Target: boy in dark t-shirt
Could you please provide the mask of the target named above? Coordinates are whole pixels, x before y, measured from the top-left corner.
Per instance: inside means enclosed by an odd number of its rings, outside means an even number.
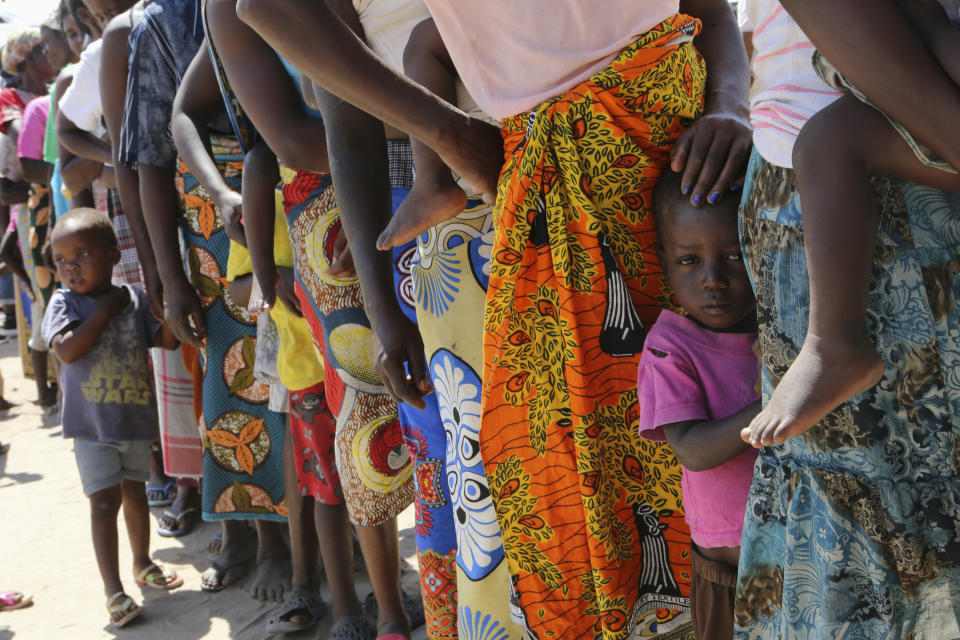
[[[124,591],[119,575],[116,518],[122,504],[134,557],[133,563],[137,584],[167,590],[181,586],[182,578],[152,563],[149,554],[149,513],[144,484],[149,476],[152,441],[157,438],[158,420],[147,355],[147,347],[177,348],[178,342],[167,327],[150,316],[144,291],[111,284],[112,269],[121,257],[110,219],[93,209],[75,209],[59,219],[52,236],[53,259],[62,283],[69,289],[56,291],[50,300],[42,327],[42,336],[63,364],[61,374],[63,393],[63,436],[74,439],[76,458],[84,491],[90,500],[94,549],[105,590],[111,622],[121,627],[139,615],[141,609]]]

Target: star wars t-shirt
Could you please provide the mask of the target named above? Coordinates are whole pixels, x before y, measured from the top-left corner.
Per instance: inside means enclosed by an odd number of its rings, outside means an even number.
[[[61,382],[63,393],[62,422],[64,438],[95,438],[107,442],[138,440],[152,440],[158,437],[158,418],[155,395],[151,383],[152,371],[149,365],[147,348],[156,346],[155,339],[160,324],[149,314],[145,292],[127,285],[131,301],[122,312],[110,318],[94,345],[83,357],[61,367]],[[97,298],[61,289],[54,293],[47,308],[42,327],[42,337],[49,344],[53,338],[88,318],[96,308]]]

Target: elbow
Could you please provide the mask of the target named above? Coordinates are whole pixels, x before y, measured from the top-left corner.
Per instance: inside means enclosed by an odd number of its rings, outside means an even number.
[[[697,472],[707,471],[713,467],[704,463],[704,461],[700,460],[696,457],[686,457],[682,458],[678,455],[678,459],[685,469],[686,468],[688,471]]]
[[[58,360],[63,364],[71,364],[79,358],[73,354],[67,352],[61,348],[55,347],[52,349]]]
[[[678,443],[673,442],[671,446],[676,457],[683,467],[689,471],[696,472],[706,471],[712,468],[711,464],[701,456],[694,451],[689,450]]]
[[[78,194],[89,186],[91,181],[86,180],[84,176],[79,171],[72,169],[61,169],[61,177],[66,190],[71,194]]]

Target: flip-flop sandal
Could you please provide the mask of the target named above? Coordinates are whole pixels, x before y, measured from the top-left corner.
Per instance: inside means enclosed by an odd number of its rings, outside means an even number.
[[[128,595],[123,592],[117,592],[108,598],[106,606],[111,618],[111,621],[116,627],[121,628],[139,616],[143,609],[133,601]]]
[[[346,615],[337,620],[327,636],[328,640],[374,640],[376,637],[376,631],[363,615]]]
[[[176,491],[176,484],[175,480],[170,480],[164,487],[153,487],[147,486],[146,491],[148,499],[148,507],[164,507],[172,505]],[[150,497],[158,495],[162,497]]]
[[[191,532],[196,524],[199,511],[195,508],[188,508],[177,514],[168,510],[163,512],[164,517],[174,522],[174,527],[167,527],[161,522],[157,527],[157,534],[162,537],[178,537],[183,536]]]
[[[201,590],[210,593],[220,592],[229,586],[238,582],[247,571],[242,571],[231,580],[229,584],[225,584],[224,580],[228,573],[234,572],[234,575],[241,568],[249,564],[251,560],[244,560],[228,566],[221,565],[214,561],[209,569],[203,572],[201,576]],[[216,579],[216,584],[210,584],[204,579],[208,577],[212,577]]]
[[[326,614],[328,609],[327,605],[320,597],[318,593],[304,589],[297,588],[290,591],[285,597],[282,609],[268,620],[266,624],[266,631],[268,635],[301,631],[316,625]],[[308,621],[304,623],[294,623],[291,618],[299,615],[309,617]]]
[[[163,569],[155,564],[151,564],[140,572],[135,579],[138,585],[161,590],[173,590],[183,585],[183,579],[173,569]]]
[[[10,611],[28,606],[32,604],[33,600],[32,594],[19,591],[12,591],[0,595],[0,611]]]
[[[418,628],[425,624],[425,615],[422,605],[417,601],[409,596],[405,591],[401,591],[402,600],[405,611],[410,620],[411,630]],[[368,616],[376,618],[378,614],[378,604],[374,593],[372,592],[365,598],[363,606]]]

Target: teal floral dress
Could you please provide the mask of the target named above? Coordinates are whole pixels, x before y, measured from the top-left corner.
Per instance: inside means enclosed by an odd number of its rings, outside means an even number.
[[[847,402],[804,435],[761,451],[747,507],[736,606],[737,639],[845,639],[960,638],[960,348],[960,196],[886,178],[873,183],[882,213],[876,246],[867,314],[868,331],[886,365],[880,384]],[[763,356],[763,394],[766,399],[796,355],[805,335],[809,302],[800,203],[792,170],[771,165],[755,152],[748,170],[741,224],[742,242],[757,295]]]

